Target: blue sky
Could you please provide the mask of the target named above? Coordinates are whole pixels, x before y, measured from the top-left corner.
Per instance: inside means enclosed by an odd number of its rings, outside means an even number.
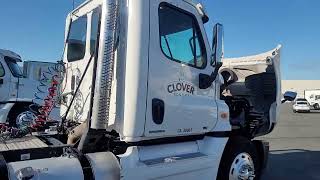
[[[210,21],[206,26],[208,35],[211,38],[213,24],[217,22],[224,24],[225,30],[225,57],[233,57],[250,55],[266,51],[276,47],[277,44],[283,44],[282,55],[282,79],[320,79],[320,0],[207,0],[200,0],[205,6],[210,16]],[[9,49],[19,53],[26,60],[34,60],[55,61],[60,59],[63,47],[65,19],[66,15],[72,8],[72,0],[2,0],[0,8],[0,17],[1,21],[0,36],[0,48]],[[79,4],[82,0],[75,0],[75,5]]]

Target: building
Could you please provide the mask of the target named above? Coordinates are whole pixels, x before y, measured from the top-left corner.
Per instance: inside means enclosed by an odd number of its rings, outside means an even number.
[[[304,97],[304,91],[307,90],[316,89],[320,89],[320,80],[282,80],[282,93],[284,93],[286,91],[293,91],[298,93],[297,97]]]

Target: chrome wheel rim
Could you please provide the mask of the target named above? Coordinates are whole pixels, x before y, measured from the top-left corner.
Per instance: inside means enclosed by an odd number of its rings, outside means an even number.
[[[248,153],[240,153],[240,154],[236,156],[236,157],[232,163],[229,174],[229,180],[253,180],[255,176],[255,172],[254,165],[253,161],[251,157]]]
[[[21,113],[17,116],[16,120],[16,124],[18,128],[21,128],[26,126],[30,126],[34,124],[35,124],[36,116],[35,114],[29,111],[26,111]]]

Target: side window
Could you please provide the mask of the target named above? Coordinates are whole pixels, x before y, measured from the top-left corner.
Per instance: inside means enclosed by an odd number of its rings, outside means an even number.
[[[84,58],[86,49],[86,42],[87,22],[87,15],[86,15],[79,17],[77,20],[73,21],[70,27],[68,40],[67,41],[68,45],[67,58],[69,62],[75,61]]]
[[[21,62],[21,60],[20,59],[12,58],[14,57],[5,56],[4,59],[11,72],[14,77],[23,77],[23,73],[20,67],[17,63],[17,62]]]
[[[5,74],[5,72],[2,64],[0,62],[0,77],[3,77]]]
[[[96,9],[95,9],[92,14],[91,23],[91,27],[90,44],[90,54],[92,55],[94,53],[95,49],[96,42],[98,34],[98,31],[100,19],[100,8]]]
[[[206,52],[204,43],[199,26],[195,17],[191,14],[182,10],[172,6],[165,3],[160,5],[159,10],[159,19],[160,45],[162,50],[166,57],[172,60],[192,66],[198,68],[206,68]]]

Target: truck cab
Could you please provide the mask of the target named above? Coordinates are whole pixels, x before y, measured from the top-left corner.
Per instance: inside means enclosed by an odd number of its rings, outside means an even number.
[[[120,141],[136,146],[128,147],[125,154],[119,155],[125,176],[135,179],[161,178],[172,176],[166,179],[183,177],[179,173],[186,172],[188,168],[180,171],[172,167],[180,166],[184,159],[194,158],[194,173],[190,173],[190,178],[201,172],[209,177],[216,177],[219,163],[204,166],[205,161],[220,162],[220,157],[215,154],[223,154],[228,142],[233,142],[234,137],[244,137],[250,140],[257,136],[270,133],[277,121],[281,101],[280,70],[280,46],[264,54],[236,60],[223,59],[223,38],[222,27],[219,23],[213,28],[214,32],[213,47],[211,48],[204,27],[208,17],[203,7],[193,1],[176,1],[172,0],[150,1],[96,1],[85,2],[68,15],[66,29],[66,45],[64,57],[67,75],[63,82],[68,82],[64,92],[66,105],[61,112],[68,120],[85,124],[90,128],[80,138],[80,149],[85,152],[91,152],[98,140],[100,131],[114,132]],[[165,168],[166,158],[177,162]],[[151,166],[163,166],[166,170],[160,172]],[[227,97],[222,92],[230,89],[232,95]],[[148,167],[149,171],[134,172],[143,167]],[[220,144],[210,151],[206,151],[217,142]],[[231,74],[233,82],[229,81],[227,71]],[[141,162],[142,167],[132,165]],[[169,157],[176,157],[182,161],[174,160]],[[146,147],[147,144],[155,145]]]
[[[281,100],[280,73],[280,46],[264,54],[236,59],[222,59],[223,52],[215,47],[211,48],[205,32],[204,25],[208,19],[202,6],[191,1],[182,1],[178,3],[174,1],[160,1],[129,3],[121,2],[114,27],[110,30],[105,21],[109,12],[105,7],[105,1],[88,1],[69,14],[67,19],[66,46],[64,60],[68,67],[65,82],[69,82],[63,93],[70,95],[75,93],[79,85],[69,112],[68,119],[79,122],[85,122],[91,114],[94,118],[91,127],[97,129],[107,129],[117,131],[123,141],[137,141],[167,137],[172,137],[202,134],[214,131],[231,131],[231,125],[222,126],[219,120],[221,114],[227,114],[229,119],[229,109],[235,102],[226,103],[221,92],[227,89],[232,91],[233,97],[247,101],[250,111],[256,111],[256,115],[263,119],[264,128],[254,135],[268,133],[277,120],[278,106]],[[108,65],[107,69],[98,70],[104,65],[98,63],[107,58],[108,38],[115,38],[113,55],[114,59]],[[101,98],[109,105],[100,111],[97,98]],[[216,35],[213,44],[222,43],[222,36]],[[97,78],[110,78],[103,79],[106,89],[101,89],[101,82],[97,82]],[[211,79],[210,75],[219,68],[220,70],[215,79]],[[100,77],[99,70],[109,74],[108,77]],[[210,82],[209,86],[201,87],[206,81]],[[62,109],[61,114],[65,114],[66,107]],[[219,65],[224,61],[221,70]],[[103,117],[95,116],[103,113]],[[69,95],[68,102],[73,98]],[[220,31],[217,26],[213,29]],[[97,64],[95,68],[94,60]]]
[[[46,179],[54,178],[67,179],[156,179],[170,180],[179,179],[188,179],[251,180],[259,177],[267,161],[268,146],[265,142],[254,140],[255,137],[271,132],[277,121],[281,100],[280,73],[280,47],[274,49],[261,55],[233,60],[224,59],[223,44],[223,27],[220,23],[213,27],[213,39],[211,48],[204,26],[209,19],[202,4],[189,0],[129,0],[125,1],[115,0],[88,0],[70,13],[66,19],[65,49],[64,53],[65,75],[62,84],[67,84],[62,92],[61,121],[60,129],[63,135],[68,134],[68,148],[59,157],[50,155],[45,158],[30,158],[26,161],[8,163],[12,180],[20,173],[24,177],[37,172],[37,176]],[[294,95],[286,94],[284,100],[292,100]],[[37,171],[45,165],[46,172]]]
[[[14,99],[18,97],[17,85],[18,81],[19,78],[23,77],[23,74],[18,64],[18,62],[22,62],[20,56],[10,51],[1,50],[0,57],[1,60],[0,65],[0,73],[1,81],[0,79],[1,87],[0,89],[1,93],[1,98],[0,96],[1,101],[7,101],[10,99]]]

